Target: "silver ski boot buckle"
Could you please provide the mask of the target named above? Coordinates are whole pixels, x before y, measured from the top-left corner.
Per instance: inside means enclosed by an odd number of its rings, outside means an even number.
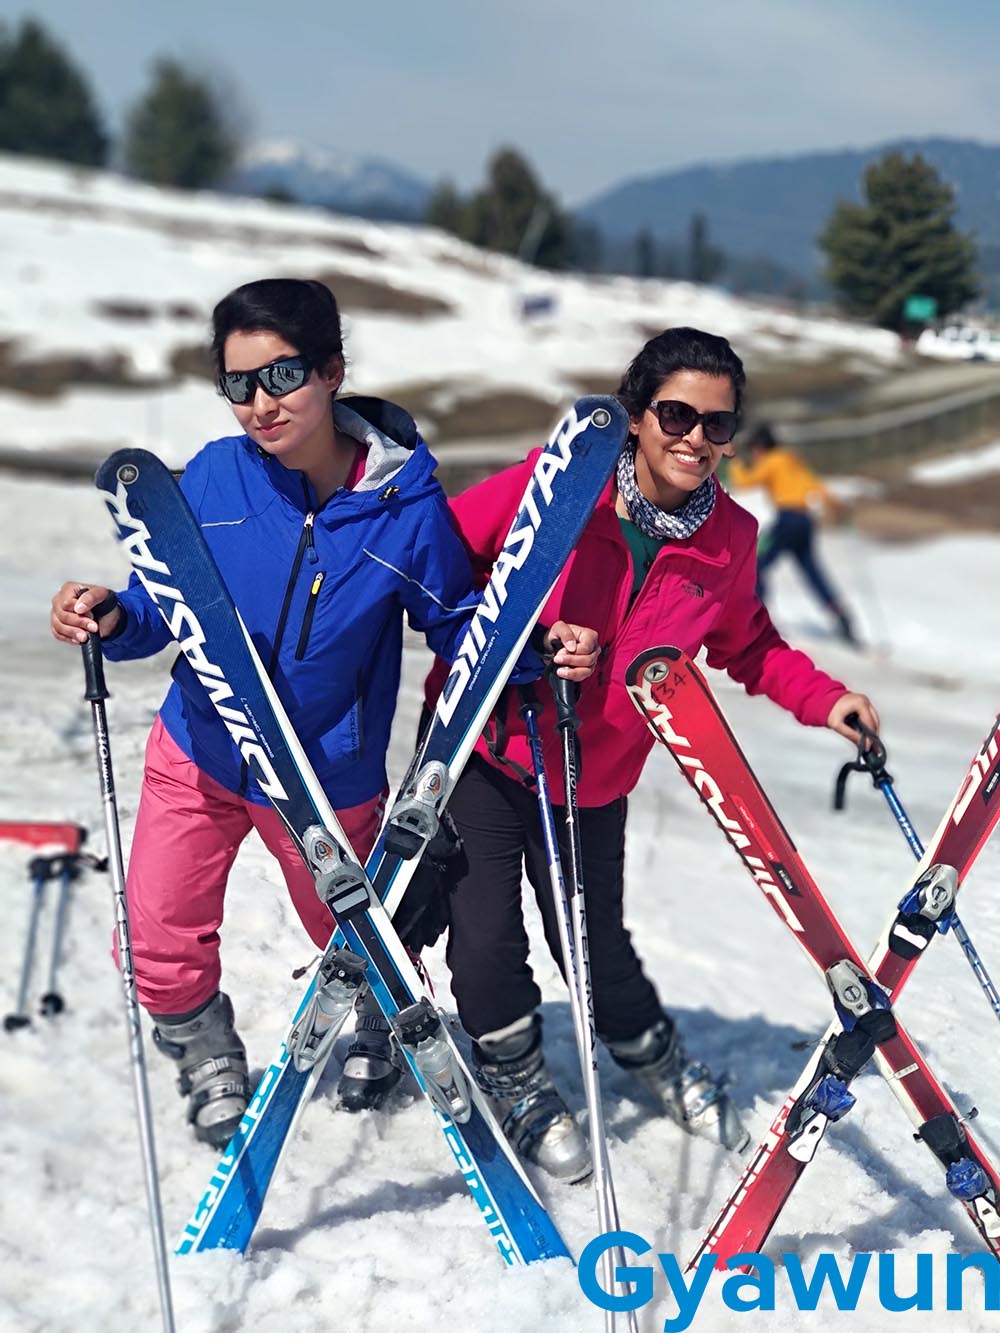
[[[370,902],[370,887],[362,867],[348,855],[335,839],[318,824],[306,830],[303,839],[303,845],[316,881],[316,889],[320,898],[336,917],[346,919],[366,909]]]
[[[832,994],[838,1018],[845,1030],[851,1031],[859,1027],[877,1044],[894,1035],[896,1028],[888,995],[850,959],[844,959],[828,968],[825,974],[827,984]]]
[[[421,768],[413,782],[399,799],[390,813],[385,834],[386,850],[406,860],[414,858],[437,832],[440,821],[440,811],[449,786],[448,767],[440,761],[430,761]]]
[[[467,1077],[454,1048],[447,1036],[440,1016],[427,997],[399,1012],[389,1021],[401,1046],[418,1070],[430,1099],[438,1109],[458,1123],[465,1123],[470,1118],[472,1110],[471,1092]]]
[[[916,914],[933,923],[939,932],[945,933],[954,921],[954,904],[958,889],[958,877],[956,868],[945,864],[935,864],[922,874],[910,892],[900,904],[900,911],[905,914]]]
[[[334,948],[321,960],[312,995],[301,1017],[296,1023],[288,1039],[288,1049],[297,1070],[302,1073],[318,1064],[324,1064],[334,1042],[366,984],[367,960],[344,948]]]

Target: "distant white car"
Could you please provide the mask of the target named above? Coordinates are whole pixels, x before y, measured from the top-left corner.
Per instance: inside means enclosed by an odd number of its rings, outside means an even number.
[[[916,340],[915,349],[920,354],[947,360],[982,360],[1000,362],[1000,330],[954,324],[937,329],[928,327],[924,329]]]

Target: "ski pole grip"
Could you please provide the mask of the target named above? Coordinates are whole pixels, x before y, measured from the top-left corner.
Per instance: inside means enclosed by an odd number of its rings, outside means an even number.
[[[579,727],[580,723],[576,708],[579,692],[579,683],[557,676],[554,671],[550,675],[549,681],[554,700],[556,712],[556,726],[558,730],[570,729],[575,732]]]
[[[580,725],[575,706],[579,696],[579,687],[577,683],[558,676],[554,661],[555,656],[563,646],[560,640],[556,638],[551,643],[550,654],[547,658],[547,674],[556,709],[556,728],[561,731],[569,728],[576,732]]]
[[[857,714],[851,714],[851,724],[861,735],[863,739],[859,747],[859,763],[870,775],[876,788],[893,782],[886,768],[887,758],[886,747],[877,733],[860,720]]]
[[[845,716],[845,723],[860,734],[856,759],[843,765],[836,779],[833,806],[835,810],[844,810],[846,802],[846,784],[851,772],[867,772],[876,788],[891,787],[893,780],[886,768],[887,752],[879,735],[864,723],[856,711]]]
[[[85,692],[84,699],[89,702],[103,701],[111,696],[105,682],[102,651],[99,634],[89,634],[87,640],[82,646],[85,677]]]

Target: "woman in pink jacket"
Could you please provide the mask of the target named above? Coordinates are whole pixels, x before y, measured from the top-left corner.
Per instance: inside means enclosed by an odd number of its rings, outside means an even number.
[[[680,1035],[646,976],[622,919],[627,796],[636,784],[653,741],[624,688],[624,670],[639,650],[661,643],[676,644],[694,656],[705,646],[710,666],[725,670],[752,694],[764,693],[806,725],[826,726],[856,740],[845,719],[852,711],[877,730],[878,717],[867,697],[849,691],[782,640],[755,592],[757,523],[721,489],[714,475],[738,427],[745,380],[742,364],[725,339],[688,328],[673,328],[648,341],[628,368],[617,393],[631,418],[631,434],[616,471],[540,618],[592,627],[597,633],[597,669],[580,694],[582,766],[578,789],[596,1029],[617,1064],[635,1072],[683,1127],[735,1149],[746,1137],[735,1108],[707,1066],[687,1056]],[[536,797],[527,784],[531,760],[516,698],[510,698],[458,784],[448,806],[464,845],[465,864],[453,895],[447,956],[461,1022],[473,1038],[476,1078],[494,1099],[509,1136],[522,1154],[563,1179],[579,1179],[590,1169],[586,1143],[546,1070],[541,1044],[540,993],[531,973],[521,907],[522,863],[535,892],[552,955],[560,956]],[[533,464],[535,455],[452,500],[453,514],[479,576],[486,577],[498,555]],[[551,706],[540,717],[553,801],[562,800],[561,751]],[[444,676],[439,664],[427,682],[432,701]]]

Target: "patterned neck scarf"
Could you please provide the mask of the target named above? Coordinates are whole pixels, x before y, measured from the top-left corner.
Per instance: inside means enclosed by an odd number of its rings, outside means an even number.
[[[713,476],[706,478],[678,509],[668,512],[661,510],[643,495],[637,482],[635,466],[636,441],[630,440],[619,457],[617,465],[617,485],[626,505],[632,522],[648,537],[659,539],[679,539],[691,537],[712,513],[716,498],[716,484]]]

